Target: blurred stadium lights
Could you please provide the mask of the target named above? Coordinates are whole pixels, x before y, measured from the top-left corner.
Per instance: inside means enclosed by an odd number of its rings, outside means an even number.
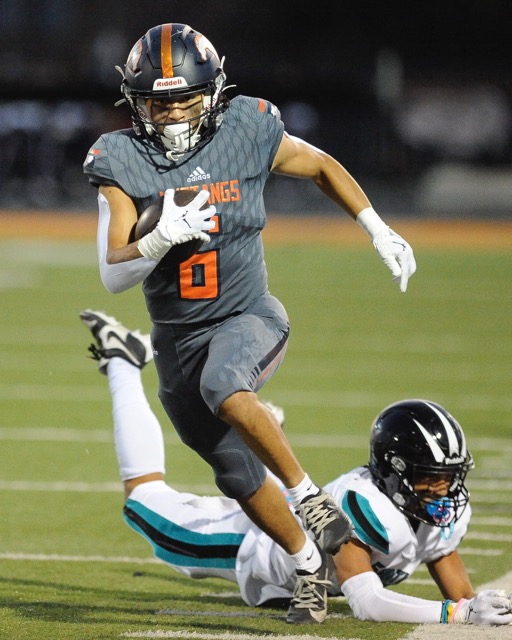
[[[131,125],[126,110],[112,107],[119,96],[119,77],[113,66],[123,62],[132,43],[153,25],[172,20],[187,22],[204,32],[226,58],[227,79],[238,86],[234,92],[269,98],[280,108],[287,130],[330,152],[348,168],[367,190],[378,210],[401,215],[481,215],[508,216],[512,211],[512,87],[508,63],[512,2],[433,2],[417,6],[413,13],[404,1],[377,5],[371,0],[350,0],[344,3],[342,23],[332,15],[332,2],[321,0],[312,7],[309,3],[287,3],[196,0],[190,3],[163,0],[128,5],[122,0],[80,2],[75,0],[0,0],[0,180],[0,207],[94,209],[94,193],[83,176],[81,166],[87,150],[101,132]],[[268,210],[292,212],[336,210],[309,184],[271,176],[267,188]]]

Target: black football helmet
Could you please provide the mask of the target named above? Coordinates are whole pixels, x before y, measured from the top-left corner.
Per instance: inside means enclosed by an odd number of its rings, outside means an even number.
[[[171,160],[176,160],[191,150],[199,148],[208,142],[221,124],[223,111],[227,108],[228,102],[224,94],[226,79],[223,69],[223,62],[207,38],[186,24],[169,23],[153,27],[135,43],[128,56],[124,69],[116,67],[124,77],[120,88],[125,98],[118,103],[126,101],[131,108],[134,131],[154,145]],[[161,99],[193,97],[199,93],[202,97],[202,107],[200,115],[189,120],[163,125],[152,121],[146,103],[147,99]]]
[[[469,493],[464,484],[467,472],[474,467],[473,459],[466,446],[465,436],[459,424],[447,411],[437,404],[428,400],[411,399],[392,404],[382,411],[375,420],[371,429],[369,469],[379,487],[405,515],[415,520],[439,527],[447,527],[453,524],[462,514],[469,500]],[[414,487],[424,478],[435,480],[436,476],[450,477],[450,483],[447,495],[437,498],[426,492],[416,491]]]

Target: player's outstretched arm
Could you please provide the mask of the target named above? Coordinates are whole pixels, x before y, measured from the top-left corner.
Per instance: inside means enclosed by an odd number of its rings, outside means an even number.
[[[433,601],[402,594],[386,589],[378,576],[371,567],[369,547],[356,540],[351,540],[348,544],[344,545],[335,558],[336,574],[342,590],[356,618],[380,622],[387,621],[414,623],[441,623],[497,625],[512,623],[511,599],[503,592],[493,591],[484,591],[470,599]],[[461,579],[460,584],[465,581]]]
[[[407,290],[408,279],[416,272],[416,264],[412,248],[403,238],[390,229],[375,211],[365,193],[356,181],[339,162],[326,153],[298,138],[285,134],[282,140],[272,166],[272,172],[288,176],[311,179],[323,192],[341,208],[351,215],[369,235],[374,247],[384,263],[390,270],[394,280],[403,292]]]
[[[457,601],[462,598],[468,599],[474,597],[476,593],[472,585],[463,560],[457,550],[451,553],[427,564],[427,567],[431,576],[437,585],[444,598]]]
[[[455,623],[498,625],[512,623],[512,604],[509,596],[503,590],[484,590],[477,594],[473,588],[464,563],[458,552],[454,551],[450,554],[439,559],[427,565],[430,573],[445,598],[443,614],[446,619],[442,622]]]

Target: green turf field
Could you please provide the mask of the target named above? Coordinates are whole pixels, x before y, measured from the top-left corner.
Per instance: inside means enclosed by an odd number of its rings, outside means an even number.
[[[299,628],[286,625],[282,611],[252,610],[244,606],[233,585],[219,580],[187,581],[152,559],[149,547],[121,521],[122,496],[112,444],[109,397],[105,379],[86,356],[90,337],[77,315],[85,307],[103,309],[133,328],[150,329],[139,288],[114,297],[103,289],[97,273],[95,247],[89,242],[31,240],[0,241],[0,284],[2,296],[0,331],[2,372],[0,381],[2,465],[0,469],[2,516],[0,523],[0,638],[22,640],[73,640],[136,637],[201,637],[229,634],[236,640],[250,635],[305,636],[388,640],[402,638],[413,625],[355,622],[343,600],[332,601],[330,618],[321,626]],[[369,426],[376,413],[387,404],[406,397],[422,397],[440,402],[461,421],[478,466],[469,478],[475,520],[462,549],[475,586],[495,580],[511,570],[512,538],[511,398],[512,364],[511,253],[417,250],[418,271],[405,295],[400,293],[371,247],[358,249],[271,246],[267,251],[271,289],[288,308],[293,330],[286,360],[262,395],[285,407],[287,433],[302,463],[316,481],[323,484],[342,471],[366,461]],[[177,441],[157,402],[155,373],[149,365],[143,372],[152,406],[166,426],[168,480],[177,487],[200,492],[215,492],[209,468]],[[425,570],[399,588],[409,594],[438,599],[439,595]]]

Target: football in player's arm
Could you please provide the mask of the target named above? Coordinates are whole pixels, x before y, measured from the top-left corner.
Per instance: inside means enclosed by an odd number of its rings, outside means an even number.
[[[462,623],[492,625],[512,624],[511,599],[504,591],[486,590],[476,594],[457,548],[466,533],[472,512],[464,478],[474,465],[461,426],[444,408],[433,402],[416,399],[397,402],[380,412],[370,430],[370,462],[341,475],[326,487],[355,524],[352,537],[330,562],[330,595],[344,594],[355,616],[363,620],[421,623]],[[150,543],[156,555],[178,572],[191,578],[222,577],[237,584],[246,603],[255,607],[293,597],[296,569],[283,549],[251,522],[235,500],[217,496],[203,497],[177,491],[165,483],[165,455],[161,428],[147,401],[141,381],[140,369],[153,358],[148,337],[127,329],[110,316],[89,309],[80,315],[98,343],[89,348],[99,363],[100,372],[108,376],[113,406],[115,448],[125,492],[124,518],[127,524]],[[386,588],[406,579],[424,562],[443,596],[435,601],[404,595]],[[285,420],[282,409],[266,404],[280,424]]]

